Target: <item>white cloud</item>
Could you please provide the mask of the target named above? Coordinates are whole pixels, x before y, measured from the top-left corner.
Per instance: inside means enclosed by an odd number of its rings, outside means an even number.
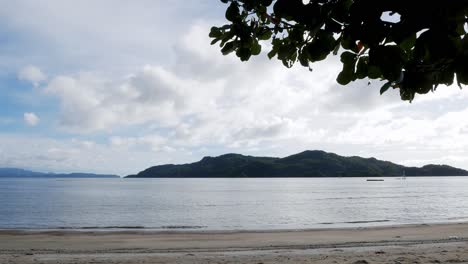
[[[39,122],[40,120],[38,116],[34,113],[30,112],[27,112],[23,114],[23,118],[25,123],[30,126],[36,126]]]
[[[18,73],[18,79],[21,80],[31,82],[34,86],[38,86],[39,84],[47,79],[46,75],[37,67],[36,66],[28,65],[20,70]]]
[[[110,138],[110,145],[113,147],[130,149],[134,148],[138,148],[146,150],[150,150],[156,152],[165,149],[172,149],[166,145],[167,143],[167,139],[158,135],[147,135],[140,137],[126,137],[114,136]]]
[[[462,129],[465,124],[450,117],[468,110],[463,104],[449,114],[445,110],[436,116],[427,116],[428,109],[443,98],[450,98],[455,106],[467,96],[446,86],[439,97],[432,95],[423,100],[416,99],[411,105],[400,100],[397,89],[380,96],[378,91],[381,83],[356,82],[346,87],[337,85],[335,79],[340,67],[338,59],[333,57],[315,66],[312,73],[300,66],[287,70],[277,61],[269,61],[263,56],[253,58],[247,63],[240,62],[233,56],[221,56],[218,47],[209,47],[207,35],[208,24],[199,23],[192,26],[188,33],[174,46],[179,56],[172,66],[146,65],[137,72],[120,79],[105,78],[93,73],[57,76],[51,79],[45,90],[48,94],[57,97],[61,103],[60,126],[72,133],[92,133],[104,131],[110,134],[110,146],[136,150],[146,149],[156,153],[165,149],[200,148],[215,146],[223,151],[251,152],[281,156],[306,149],[315,148],[334,150],[344,154],[381,155],[381,158],[395,159],[394,154],[403,151],[410,153],[407,146],[417,148],[434,149],[449,148],[449,152],[466,143],[458,144],[455,139],[464,142],[463,136],[450,128]],[[119,136],[111,131],[125,127],[129,128],[138,126],[144,129],[131,136]],[[362,146],[361,153],[353,153],[357,146]],[[418,153],[414,152],[414,156],[408,158],[415,161]],[[404,158],[398,157],[396,161],[405,162]]]
[[[323,97],[327,96],[329,87],[334,81],[339,65],[334,61],[323,64],[324,70],[311,74],[307,70],[300,68],[285,70],[281,65],[269,61],[264,57],[254,58],[250,63],[243,63],[231,56],[225,57],[221,55],[217,47],[210,47],[207,35],[208,24],[195,24],[176,46],[180,55],[173,66],[167,67],[156,65],[149,65],[123,79],[108,79],[92,73],[83,73],[76,75],[62,75],[53,77],[44,89],[47,93],[60,99],[62,112],[60,125],[69,131],[89,133],[96,131],[111,131],[114,127],[148,124],[155,124],[159,127],[170,127],[180,132],[179,127],[194,129],[203,133],[205,129],[199,125],[209,125],[223,133],[242,135],[247,134],[252,135],[255,127],[260,131],[265,130],[260,124],[268,125],[273,122],[296,119],[298,113],[303,114],[303,110],[307,110],[306,116],[310,117],[317,114],[316,110],[323,105]],[[194,139],[200,135],[191,135]]]
[[[103,79],[93,74],[80,74],[76,76],[56,76],[48,84],[45,90],[47,94],[55,96],[60,99],[62,112],[60,122],[60,126],[72,132],[79,133],[87,133],[102,130],[108,131],[117,126],[125,126],[151,123],[155,122],[161,126],[169,126],[178,124],[185,115],[207,110],[208,105],[202,98],[204,91],[208,97],[216,96],[216,83],[206,85],[195,80],[180,80],[172,73],[158,66],[145,66],[141,71],[123,80],[115,81]]]
[[[12,134],[0,133],[0,167],[14,167],[30,169],[47,172],[47,171],[58,172],[80,172],[113,173],[118,174],[123,176],[128,174],[135,173],[154,164],[166,163],[191,162],[199,157],[193,157],[189,151],[182,149],[171,149],[164,146],[156,152],[150,149],[138,148],[129,148],[121,146],[115,146],[109,143],[101,143],[88,139],[57,139],[49,137],[26,135],[19,133]]]
[[[169,62],[174,54],[169,51],[175,37],[192,24],[194,19],[198,16],[208,19],[223,13],[225,6],[221,2],[209,0],[188,1],[169,1],[137,0],[132,1],[120,0],[82,0],[78,1],[60,0],[34,1],[22,0],[14,1],[2,1],[2,7],[0,11],[0,24],[5,26],[2,32],[5,36],[11,37],[11,41],[0,43],[6,52],[1,55],[0,68],[8,68],[12,65],[17,68],[25,64],[31,63],[43,66],[48,73],[65,71],[99,71],[112,72],[117,74],[132,71],[137,67],[150,62]]]

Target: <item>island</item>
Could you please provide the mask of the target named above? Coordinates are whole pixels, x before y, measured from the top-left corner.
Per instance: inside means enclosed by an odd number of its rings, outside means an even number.
[[[82,173],[46,173],[33,171],[17,168],[0,168],[0,178],[121,178],[117,175],[108,174],[104,174]]]
[[[253,178],[286,177],[379,177],[392,176],[468,176],[468,171],[446,165],[436,165],[432,164],[421,167],[409,167],[386,161],[379,160],[375,158],[366,158],[355,156],[347,157],[319,150],[310,150],[282,158],[249,156],[238,154],[227,154],[216,157],[206,157],[195,163],[177,165],[171,164],[154,166],[144,170],[134,175],[129,175],[125,178],[216,178],[225,177],[232,178],[249,177]]]

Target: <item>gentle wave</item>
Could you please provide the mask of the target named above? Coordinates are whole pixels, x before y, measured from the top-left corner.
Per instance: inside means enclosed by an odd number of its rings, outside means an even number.
[[[460,217],[452,217],[446,219],[448,220],[467,220],[468,218],[468,216],[462,216]]]
[[[70,229],[78,229],[76,230],[85,229],[145,229],[145,227],[143,226],[86,226],[82,227],[58,227],[55,229],[65,229],[63,230]]]
[[[392,220],[370,220],[368,221],[353,221],[345,222],[343,223],[352,224],[358,224],[373,223],[389,222]]]
[[[72,227],[64,227],[46,228],[49,229],[72,230],[96,230],[117,229],[151,229],[155,230],[160,229],[200,229],[207,228],[207,226],[189,225],[169,225],[156,227],[134,226],[127,226],[123,225],[125,226],[94,226]]]
[[[163,226],[159,228],[164,229],[198,229],[207,228],[207,226],[198,226],[182,225],[170,225],[168,226]]]
[[[325,225],[342,224],[360,224],[375,223],[390,222],[391,220],[384,219],[382,220],[360,220],[356,221],[340,222],[324,222],[318,224]]]
[[[64,229],[62,230],[70,229],[77,230],[84,229],[88,230],[89,229],[97,229],[95,230],[104,229],[198,229],[207,228],[207,226],[199,226],[193,225],[195,226],[189,225],[169,225],[165,226],[155,227],[135,226],[94,226],[74,227],[58,227],[53,229]]]
[[[356,196],[340,197],[336,197],[320,198],[316,199],[317,201],[334,200],[349,200],[368,199],[393,199],[402,198],[406,199],[411,198],[423,198],[423,196],[412,196],[400,195],[398,196]]]

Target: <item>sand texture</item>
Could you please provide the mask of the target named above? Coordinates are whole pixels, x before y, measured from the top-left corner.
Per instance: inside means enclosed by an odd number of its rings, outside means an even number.
[[[267,231],[254,231],[184,232],[120,231],[105,232],[89,231],[34,231],[6,230],[0,231],[0,264],[17,263],[48,263],[78,264],[85,263],[202,263],[264,263],[352,263],[356,264],[377,263],[468,263],[468,223],[447,224],[395,226],[370,228]]]

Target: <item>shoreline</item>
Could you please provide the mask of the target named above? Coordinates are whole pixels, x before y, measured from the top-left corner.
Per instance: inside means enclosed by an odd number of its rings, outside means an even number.
[[[0,263],[60,263],[90,263],[92,259],[100,259],[102,263],[267,263],[323,263],[308,261],[321,258],[334,259],[346,258],[346,261],[336,263],[354,263],[347,260],[363,259],[371,263],[385,263],[396,256],[414,256],[415,260],[424,263],[421,256],[430,256],[443,262],[443,256],[468,262],[468,222],[427,224],[369,227],[289,230],[187,231],[149,231],[136,230],[118,231],[114,230],[101,232],[97,231],[45,230],[0,230]],[[119,262],[123,258],[128,258],[126,262]]]
[[[383,230],[399,228],[410,228],[433,227],[459,225],[468,225],[468,221],[463,221],[445,221],[418,223],[396,224],[369,225],[367,226],[338,226],[334,227],[330,224],[323,224],[323,227],[299,228],[265,229],[207,229],[203,226],[198,227],[179,227],[157,228],[138,226],[83,227],[62,227],[40,228],[0,228],[0,237],[5,234],[20,235],[57,233],[64,234],[130,234],[153,235],[189,234],[203,234],[207,235],[212,234],[267,233],[280,233],[303,232],[335,231],[366,230]],[[468,219],[468,217],[463,217],[463,219]]]

